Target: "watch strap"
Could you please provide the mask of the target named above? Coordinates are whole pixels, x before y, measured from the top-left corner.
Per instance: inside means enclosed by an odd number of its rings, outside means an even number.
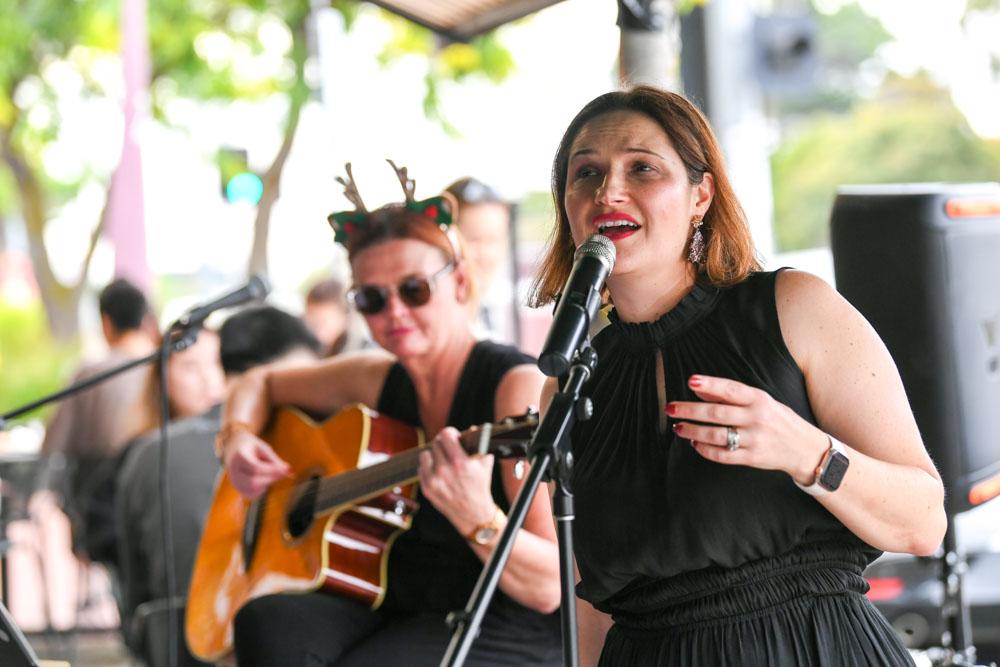
[[[480,538],[482,531],[489,530],[494,531],[490,538],[500,531],[503,526],[506,515],[499,506],[495,504],[492,518],[488,521],[474,527],[465,537],[469,541],[478,544],[484,544],[488,543]]]
[[[816,496],[821,496],[830,493],[831,490],[823,486],[820,481],[824,471],[834,453],[839,453],[846,457],[847,454],[845,445],[838,440],[827,434],[830,446],[826,451],[815,471],[813,482],[808,485],[803,485],[793,479],[793,481],[798,488],[809,495]]]

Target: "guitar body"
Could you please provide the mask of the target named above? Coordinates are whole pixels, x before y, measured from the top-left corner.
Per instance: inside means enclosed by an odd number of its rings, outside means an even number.
[[[232,650],[234,616],[250,599],[274,593],[307,592],[323,588],[377,607],[384,597],[388,550],[396,536],[410,525],[416,491],[413,477],[389,489],[378,489],[367,498],[339,506],[320,516],[312,515],[313,497],[309,494],[323,492],[310,481],[377,464],[395,455],[423,445],[423,432],[359,405],[347,408],[319,425],[298,411],[283,408],[277,411],[263,437],[292,468],[292,477],[275,482],[264,496],[252,502],[242,497],[233,487],[225,470],[218,478],[213,502],[206,520],[192,576],[186,612],[186,638],[192,653],[204,661],[217,661]]]

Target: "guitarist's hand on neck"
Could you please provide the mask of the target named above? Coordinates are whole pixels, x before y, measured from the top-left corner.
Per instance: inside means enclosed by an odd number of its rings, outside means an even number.
[[[423,493],[452,524],[459,533],[465,536],[470,535],[479,526],[489,523],[495,516],[496,506],[490,490],[494,460],[493,454],[468,456],[459,441],[459,431],[448,426],[438,434],[420,457],[419,479]]]

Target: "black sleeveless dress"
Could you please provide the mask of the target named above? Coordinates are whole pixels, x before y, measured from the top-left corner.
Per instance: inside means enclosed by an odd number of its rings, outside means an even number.
[[[399,536],[390,552],[387,593],[382,608],[387,611],[434,611],[447,612],[464,609],[484,565],[465,540],[429,500],[419,493],[420,509],[415,515],[410,529]],[[559,613],[545,615],[520,605],[497,588],[477,644],[490,643],[496,654],[505,656],[506,664],[525,665],[562,664]],[[534,359],[514,348],[489,341],[480,341],[475,344],[461,376],[447,422],[460,430],[478,424],[495,421],[510,415],[494,415],[495,394],[501,379],[513,366],[536,363]],[[415,389],[403,366],[397,362],[388,373],[377,408],[382,413],[415,426],[421,426]],[[495,502],[506,513],[511,505],[503,488],[500,466],[496,465],[493,472],[492,493]]]
[[[601,665],[737,666],[776,665],[909,665],[913,663],[885,620],[867,599],[862,569],[881,552],[861,541],[809,495],[800,491],[786,473],[710,463],[674,433],[660,411],[656,364],[662,364],[666,400],[699,401],[686,382],[692,373],[730,378],[764,390],[814,424],[803,376],[782,340],[775,303],[775,273],[759,273],[727,290],[699,284],[673,309],[654,322],[631,324],[616,319],[593,339],[599,365],[584,391],[594,400],[594,418],[573,427],[572,438],[575,461],[572,484],[576,495],[576,556],[581,576],[577,594],[614,618],[601,659]]]

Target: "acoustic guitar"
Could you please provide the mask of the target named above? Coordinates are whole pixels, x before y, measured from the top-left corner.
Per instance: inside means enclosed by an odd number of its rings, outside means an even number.
[[[292,476],[273,483],[265,494],[250,502],[234,489],[225,470],[220,474],[198,548],[187,601],[185,630],[188,646],[194,655],[207,662],[219,660],[232,650],[234,616],[247,601],[267,594],[314,591],[321,588],[377,607],[384,599],[389,548],[398,534],[409,527],[418,505],[415,499],[419,452],[426,444],[422,431],[357,404],[318,424],[296,409],[279,408],[261,437],[292,467]],[[530,411],[523,416],[468,429],[461,434],[462,446],[470,453],[492,453],[500,458],[524,457],[538,416]]]

